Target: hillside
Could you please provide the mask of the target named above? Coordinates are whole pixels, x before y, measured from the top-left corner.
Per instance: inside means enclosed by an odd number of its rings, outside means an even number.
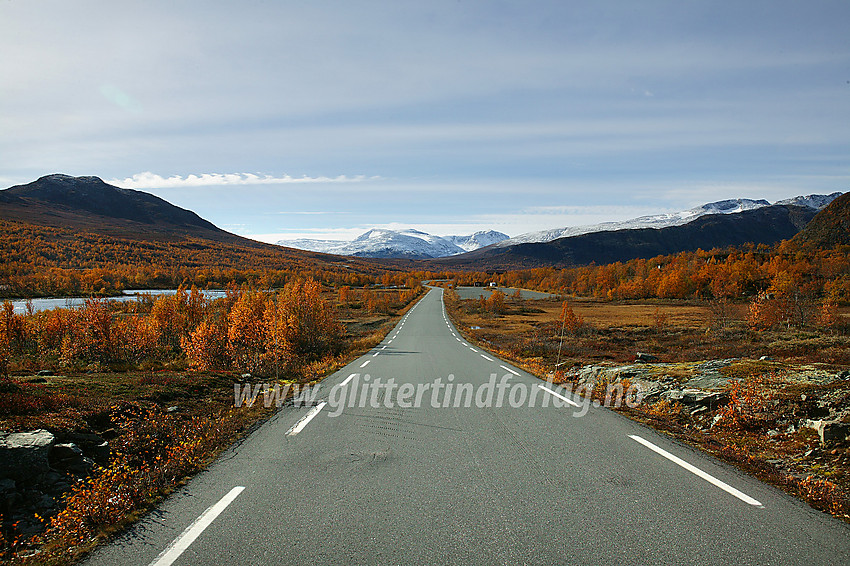
[[[492,246],[457,256],[433,261],[442,268],[496,269],[527,268],[545,266],[561,267],[574,265],[603,264],[702,249],[706,250],[741,245],[746,243],[769,244],[794,237],[818,212],[810,207],[791,205],[770,205],[733,214],[704,215],[686,224],[661,228],[650,228],[603,231],[561,238],[549,242],[525,243],[504,247]]]
[[[248,240],[222,230],[190,211],[178,207],[160,198],[145,192],[111,186],[95,176],[75,177],[53,173],[30,183],[11,187],[0,192],[0,220],[15,221],[44,226],[107,234],[119,237],[165,240],[198,237],[214,241],[247,244]]]
[[[352,284],[361,284],[386,271],[402,273],[399,266],[389,262],[351,258],[285,248],[248,239],[224,231],[195,214],[144,192],[113,187],[96,177],[71,177],[64,175],[49,175],[34,182],[0,190],[0,296],[10,297],[114,294],[125,288],[168,288],[187,282],[205,286],[221,287],[231,283],[251,282],[271,286],[280,286],[294,275],[308,274],[320,280]]]
[[[846,193],[836,199],[828,206],[819,212],[805,228],[793,238],[793,243],[822,249],[829,248],[839,245],[850,245],[850,193]]]

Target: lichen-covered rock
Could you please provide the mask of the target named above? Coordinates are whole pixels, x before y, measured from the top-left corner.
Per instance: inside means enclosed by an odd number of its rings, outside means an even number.
[[[821,445],[825,446],[830,444],[844,441],[850,432],[850,424],[840,422],[824,420],[807,420],[804,425],[813,429],[819,434]]]
[[[48,431],[40,429],[28,432],[12,433],[0,433],[0,478],[6,478],[18,481],[31,478],[36,475],[49,471],[49,452],[55,441],[54,435]]]

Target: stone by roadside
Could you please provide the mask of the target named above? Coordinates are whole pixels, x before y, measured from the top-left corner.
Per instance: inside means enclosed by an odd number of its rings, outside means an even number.
[[[771,387],[774,392],[808,386],[828,386],[840,382],[846,382],[850,390],[850,373],[809,365],[792,366],[785,364],[732,358],[727,359],[685,363],[658,363],[643,361],[628,365],[606,364],[587,365],[568,371],[565,377],[579,387],[589,388],[599,383],[616,384],[625,380],[637,387],[642,402],[649,402],[664,399],[678,404],[693,414],[707,409],[714,410],[726,404],[729,399],[728,392],[734,383],[743,381],[744,369],[751,373],[761,370],[771,376]],[[786,423],[795,429],[806,427],[816,430],[823,445],[844,441],[850,431],[850,406],[841,397],[834,399],[828,394],[819,398],[803,393],[800,400],[802,411],[798,412]]]
[[[40,532],[44,526],[38,517],[48,518],[58,510],[57,504],[65,493],[77,482],[88,476],[97,464],[104,464],[108,462],[110,452],[108,443],[97,435],[88,433],[65,433],[57,435],[43,429],[23,432],[0,432],[0,514],[7,525],[17,524],[16,530],[23,535],[30,535]]]
[[[726,359],[687,363],[596,364],[573,368],[564,376],[577,392],[623,390],[626,382],[638,391],[637,402],[624,409],[631,417],[672,434],[683,441],[696,445],[807,501],[815,507],[850,522],[850,373],[844,368],[749,359]]]

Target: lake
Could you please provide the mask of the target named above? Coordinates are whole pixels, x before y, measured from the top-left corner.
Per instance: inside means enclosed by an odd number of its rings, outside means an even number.
[[[32,304],[35,312],[57,308],[73,308],[82,306],[89,297],[66,297],[64,298],[41,298],[31,299]],[[139,296],[147,294],[154,295],[172,295],[176,293],[177,289],[170,289],[168,290],[125,290],[123,296],[109,297],[108,300],[125,302],[138,300]],[[14,312],[21,314],[26,312],[27,299],[13,299]],[[222,290],[201,290],[204,296],[211,299],[223,298],[226,294],[226,291]]]

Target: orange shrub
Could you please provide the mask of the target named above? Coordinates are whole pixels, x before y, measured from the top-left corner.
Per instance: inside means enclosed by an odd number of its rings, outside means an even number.
[[[264,316],[266,305],[266,295],[256,291],[248,291],[240,294],[228,316],[228,331],[227,352],[236,367],[239,371],[251,373],[262,371],[263,366],[263,360],[266,349],[267,340]]]
[[[116,321],[114,329],[120,349],[120,359],[131,362],[137,363],[147,358],[159,358],[158,352],[160,340],[160,326],[148,316],[124,316]]]
[[[748,325],[754,330],[766,330],[778,324],[787,318],[790,307],[785,299],[767,291],[758,294],[751,302],[749,306],[747,320]]]
[[[505,294],[498,289],[494,289],[485,301],[485,307],[486,311],[496,314],[501,314],[505,312]]]
[[[117,340],[117,333],[114,332],[112,315],[106,302],[101,299],[87,299],[83,307],[79,309],[70,311],[66,320],[67,328],[60,347],[62,362],[69,364],[76,360],[87,361],[107,362],[116,358],[118,353]]]
[[[560,318],[564,330],[569,333],[574,335],[578,333],[584,325],[584,322],[583,318],[575,313],[567,301],[564,301],[561,312]]]
[[[837,326],[840,320],[837,301],[830,297],[826,297],[822,303],[818,315],[818,323],[825,328],[833,328]]]
[[[338,291],[338,301],[342,304],[349,303],[353,301],[351,289],[349,286],[341,286]]]
[[[277,320],[285,319],[283,339],[287,352],[293,357],[304,360],[315,360],[328,353],[337,353],[341,345],[344,330],[337,320],[335,311],[321,298],[321,285],[312,279],[287,284],[277,300],[271,304],[277,308]]]
[[[228,363],[227,348],[228,333],[223,324],[205,320],[203,320],[188,337],[182,337],[181,346],[192,366],[201,370],[225,369]]]

